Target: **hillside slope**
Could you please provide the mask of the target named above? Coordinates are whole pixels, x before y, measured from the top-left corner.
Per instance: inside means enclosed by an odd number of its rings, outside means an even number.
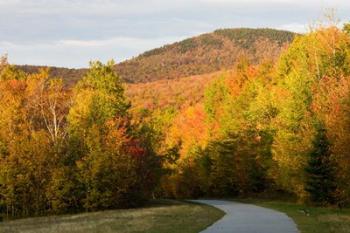
[[[137,112],[141,110],[146,109],[153,111],[157,109],[163,110],[170,107],[176,110],[192,106],[203,101],[204,95],[204,91],[210,81],[223,74],[223,71],[217,72],[174,79],[170,80],[160,80],[144,83],[131,83],[127,85],[126,92],[127,97],[132,101],[132,110]]]
[[[77,82],[84,76],[88,69],[84,68],[77,69],[60,67],[49,67],[49,75],[52,77],[56,77],[63,78],[64,80],[66,85],[71,86],[75,84]],[[27,73],[37,73],[40,69],[44,69],[48,67],[47,66],[43,66],[23,65],[17,65],[17,67]]]
[[[206,34],[191,38],[172,44],[148,51],[133,59],[117,64],[116,67],[117,72],[128,82],[136,83],[139,82],[146,82],[165,79],[171,79],[214,72],[219,70],[230,69],[239,58],[243,56],[249,59],[252,63],[256,63],[264,59],[276,59],[279,55],[282,49],[292,41],[296,34],[291,32],[271,29],[252,29],[242,28],[240,29],[222,29]]]
[[[264,59],[276,59],[279,55],[282,49],[292,41],[296,34],[291,32],[272,29],[255,29],[242,28],[238,29],[220,29],[213,32],[201,35],[148,51],[132,59],[116,64],[115,68],[118,74],[128,83],[136,83],[178,78],[204,74],[232,68],[233,64],[242,56],[249,59],[252,63],[256,63]],[[72,85],[78,81],[85,73],[87,69],[72,69],[52,67],[50,73],[52,77],[63,77],[68,85]],[[18,67],[27,72],[34,72],[43,67],[26,65]]]

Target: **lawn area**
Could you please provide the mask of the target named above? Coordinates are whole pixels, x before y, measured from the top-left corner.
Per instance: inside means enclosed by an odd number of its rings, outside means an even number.
[[[273,209],[278,210],[285,213],[293,219],[298,226],[299,230],[303,233],[350,233],[350,209],[344,209],[340,210],[335,208],[329,208],[311,207],[303,205],[293,203],[278,201],[263,200],[251,199],[244,199],[238,201],[246,202]],[[305,214],[302,210],[306,210],[310,214]]]
[[[114,210],[80,214],[31,218],[8,221],[0,223],[0,233],[78,233],[134,233],[138,232],[157,233],[193,233],[198,232],[219,219],[225,214],[221,210],[208,206],[184,202],[163,200],[161,201],[154,201],[144,208],[121,210]]]

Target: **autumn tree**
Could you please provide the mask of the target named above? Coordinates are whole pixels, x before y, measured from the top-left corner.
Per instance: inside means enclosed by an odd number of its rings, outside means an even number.
[[[74,91],[73,104],[68,116],[70,133],[71,153],[77,160],[77,168],[79,175],[79,181],[83,187],[83,205],[85,209],[92,210],[101,208],[124,207],[136,205],[145,198],[154,185],[152,182],[145,186],[147,179],[151,179],[152,173],[152,168],[147,166],[150,157],[155,156],[148,148],[144,148],[142,143],[134,138],[128,112],[129,103],[124,96],[124,90],[120,78],[113,72],[113,61],[105,65],[95,61],[91,66],[90,70],[82,81],[78,83]]]
[[[92,67],[86,76],[73,91],[65,89],[61,79],[49,78],[49,70],[42,70],[38,73],[28,74],[19,71],[14,67],[5,62],[1,64],[0,75],[0,210],[8,215],[17,216],[41,215],[49,213],[66,213],[85,209],[90,210],[136,206],[146,200],[151,194],[159,178],[159,160],[148,138],[142,135],[138,128],[132,124],[128,111],[129,103],[124,96],[124,89],[118,76],[114,74],[111,63],[104,65],[98,62],[92,63]]]
[[[286,190],[293,192],[302,199],[306,196],[304,185],[305,174],[304,169],[307,163],[308,154],[312,149],[312,142],[317,130],[314,127],[315,111],[312,109],[315,92],[319,84],[324,78],[329,77],[336,80],[340,77],[349,75],[349,36],[334,26],[326,28],[321,28],[304,36],[296,38],[288,50],[282,55],[278,65],[278,75],[279,79],[278,84],[274,91],[276,96],[275,101],[278,112],[278,114],[273,123],[276,130],[273,147],[273,157],[277,164],[278,169],[276,182]]]
[[[6,77],[1,80],[0,85],[1,93],[0,97],[1,105],[1,121],[0,125],[1,129],[0,139],[1,143],[1,164],[0,169],[2,185],[1,194],[6,204],[7,213],[16,216],[46,213],[49,208],[47,205],[48,200],[46,194],[46,190],[51,178],[51,173],[55,166],[59,156],[56,151],[54,143],[51,139],[49,128],[45,124],[43,113],[51,110],[42,107],[42,103],[50,101],[48,97],[50,91],[47,71],[42,71],[38,74],[28,75],[22,74],[11,67],[2,69],[2,77]],[[64,96],[63,92],[58,92],[56,96]],[[66,113],[62,112],[62,116]],[[59,135],[55,138],[58,139]]]

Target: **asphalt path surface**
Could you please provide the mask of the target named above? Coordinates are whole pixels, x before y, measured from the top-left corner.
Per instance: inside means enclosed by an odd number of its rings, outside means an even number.
[[[296,225],[291,218],[289,218],[286,214],[273,210],[254,205],[230,201],[218,200],[194,200],[192,201],[213,206],[220,209],[226,213],[223,218],[222,218],[200,233],[299,233]]]

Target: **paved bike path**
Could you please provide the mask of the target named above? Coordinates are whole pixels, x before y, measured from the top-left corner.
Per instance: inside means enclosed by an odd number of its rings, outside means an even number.
[[[200,233],[299,233],[296,225],[291,218],[290,218],[285,214],[271,209],[265,208],[250,204],[246,204],[237,202],[220,200],[194,200],[192,201],[213,206],[225,212],[226,214],[225,216]]]

